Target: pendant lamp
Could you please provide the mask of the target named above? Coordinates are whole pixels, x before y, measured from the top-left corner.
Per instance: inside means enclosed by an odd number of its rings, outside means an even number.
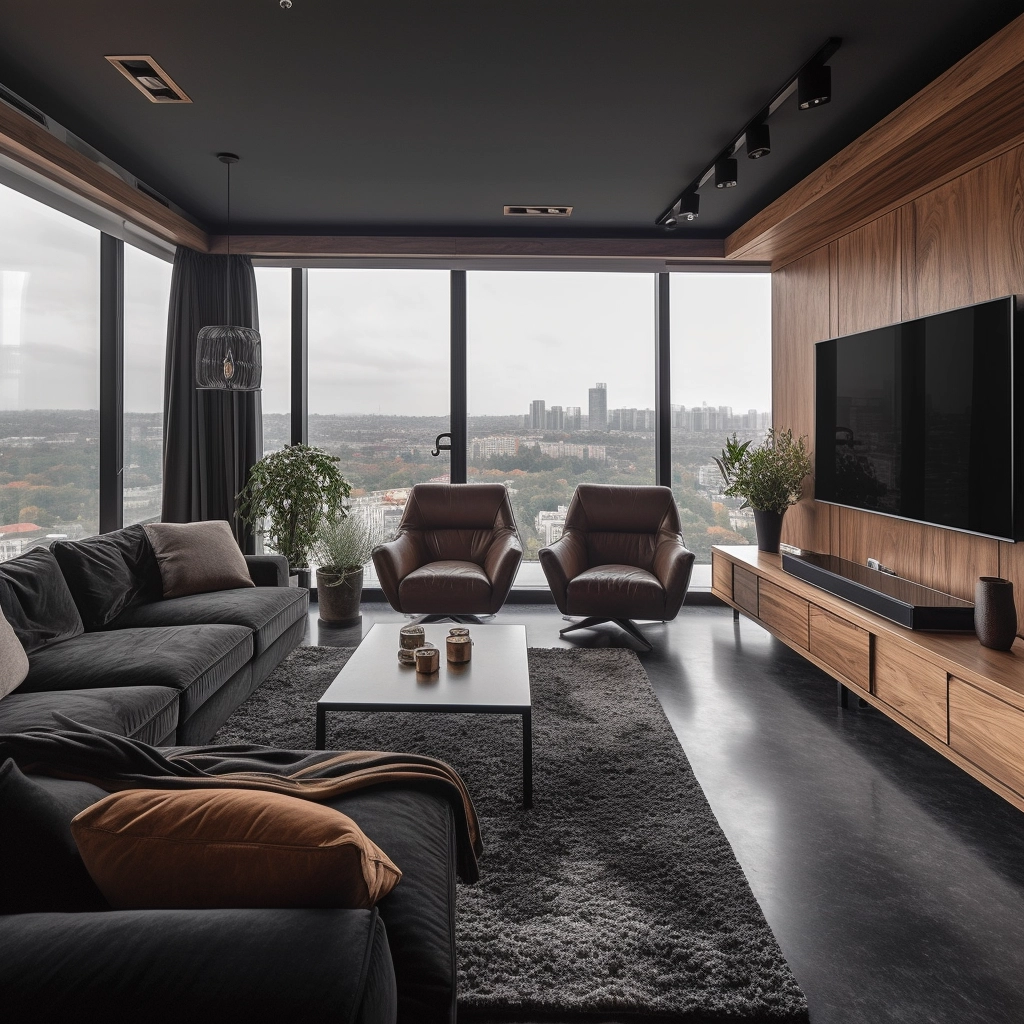
[[[230,325],[232,317],[230,281],[230,240],[231,234],[230,177],[231,165],[240,159],[236,154],[221,153],[216,156],[227,167],[227,221],[228,255],[226,262],[225,279],[226,325],[208,326],[201,329],[197,337],[195,372],[196,388],[205,390],[260,391],[262,374],[260,333],[255,329]]]

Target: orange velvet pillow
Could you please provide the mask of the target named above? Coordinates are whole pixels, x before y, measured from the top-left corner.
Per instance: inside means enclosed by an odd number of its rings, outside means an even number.
[[[117,909],[264,908],[370,908],[401,879],[401,872],[350,818],[327,805],[266,791],[231,789],[194,789],[177,791],[131,790],[112,794],[75,816],[70,827],[89,873],[111,906]]]

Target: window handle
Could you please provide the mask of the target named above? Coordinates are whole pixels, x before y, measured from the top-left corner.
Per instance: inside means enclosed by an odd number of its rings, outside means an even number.
[[[441,451],[451,451],[452,444],[451,446],[452,435],[449,433],[440,433],[435,439],[435,445],[434,450],[430,453],[434,457],[438,457]],[[448,438],[449,443],[445,444],[441,443],[442,438]]]

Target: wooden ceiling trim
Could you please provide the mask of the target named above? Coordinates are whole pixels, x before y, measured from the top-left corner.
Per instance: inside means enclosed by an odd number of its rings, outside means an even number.
[[[168,242],[183,245],[204,252],[208,250],[208,237],[205,231],[132,186],[118,176],[77,151],[26,116],[0,102],[0,152],[82,197]]]
[[[769,260],[776,264],[786,262],[908,202],[961,173],[1021,143],[1024,138],[1019,112],[1024,102],[1024,18],[1023,14],[855,141],[725,239],[729,258]]]
[[[513,257],[651,259],[694,261],[725,260],[724,239],[641,239],[454,237],[313,235],[232,235],[231,252],[266,258],[294,258],[315,257],[336,259],[386,257],[429,258],[506,258]],[[210,238],[210,251],[216,253],[228,252],[227,236],[217,235]]]

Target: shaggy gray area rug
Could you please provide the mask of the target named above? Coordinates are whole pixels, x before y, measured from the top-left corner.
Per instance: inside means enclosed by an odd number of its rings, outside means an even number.
[[[636,656],[630,650],[529,650],[534,732],[534,809],[521,808],[521,738],[519,718],[509,716],[388,713],[329,714],[327,749],[377,749],[414,752],[443,758],[463,774],[478,809],[484,845],[479,884],[458,886],[459,1020],[625,1020],[785,1022],[807,1020],[806,1002]],[[218,731],[214,743],[255,743],[301,750],[314,747],[315,704],[350,655],[351,649],[299,647]]]

